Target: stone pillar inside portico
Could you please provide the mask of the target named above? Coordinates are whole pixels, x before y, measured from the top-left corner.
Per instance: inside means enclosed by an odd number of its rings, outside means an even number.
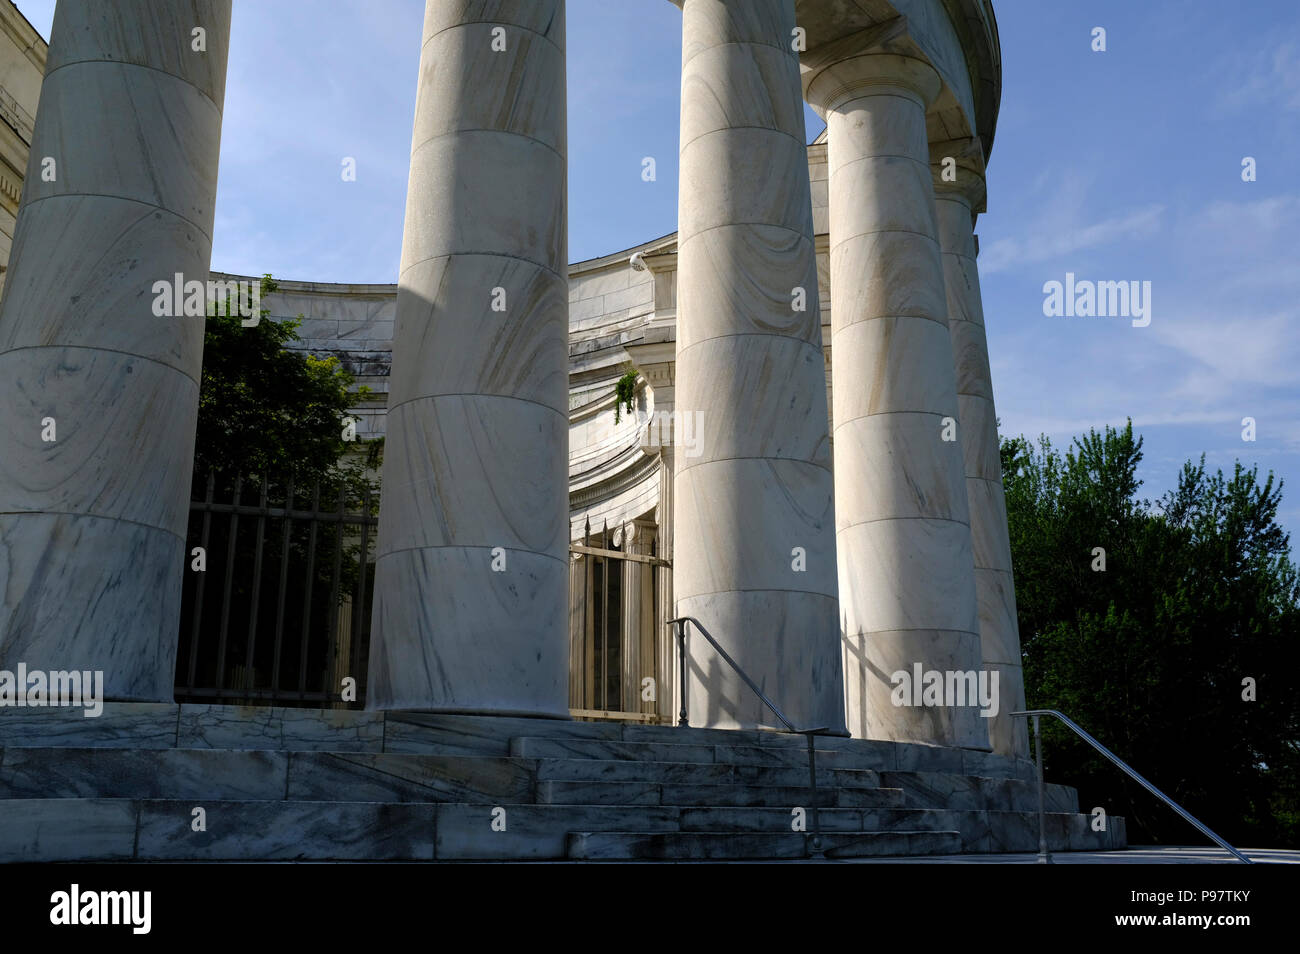
[[[995,753],[1028,759],[1027,721],[1010,717],[1008,713],[1026,708],[1014,586],[991,374],[976,258],[977,252],[973,228],[974,214],[983,210],[985,199],[982,156],[976,141],[934,143],[931,147],[940,245],[942,251],[953,354],[974,557],[974,572],[984,670],[999,673],[999,703],[996,715],[988,720],[990,742]]]
[[[564,0],[510,0],[486,5],[428,1],[426,8],[395,328],[370,664],[368,707],[567,717],[568,447],[568,364],[565,19]]]
[[[856,737],[987,748],[987,731],[977,706],[894,705],[894,672],[979,670],[981,663],[968,502],[963,469],[956,387],[927,138],[926,109],[942,89],[940,77],[929,64],[913,56],[867,52],[825,62],[804,76],[808,100],[823,111],[828,124],[836,522],[849,727]]]
[[[622,710],[654,714],[661,681],[656,674],[656,636],[664,640],[669,638],[666,628],[656,631],[655,567],[648,563],[626,558],[621,564],[622,576],[621,654],[623,683],[621,688]],[[657,537],[657,526],[652,519],[639,519],[624,527],[621,544],[624,553],[635,556],[650,557],[654,551]],[[652,679],[652,692],[647,693],[643,679]]]
[[[128,4],[62,0],[57,5],[0,321],[0,670],[102,670],[105,698],[170,703],[173,691],[204,332],[203,315],[157,315],[154,282],[208,282],[231,11],[230,0],[141,0]]]
[[[795,22],[793,0],[684,0],[677,308],[676,415],[697,423],[697,445],[675,447],[674,595],[676,615],[696,617],[796,724],[844,732],[835,565],[833,493],[806,144],[797,55],[790,47]],[[698,634],[689,640],[688,695],[691,724],[724,727],[780,726],[780,722]]]
[[[642,711],[654,711],[663,724],[675,721],[678,705],[677,693],[680,682],[677,666],[677,653],[671,628],[663,624],[673,617],[673,500],[674,470],[676,282],[677,255],[673,252],[645,257],[645,264],[655,275],[654,313],[641,340],[624,346],[648,385],[650,414],[639,440],[642,452],[659,458],[657,503],[653,516],[656,555],[669,563],[657,568],[658,585],[654,612],[658,628],[651,662],[644,671],[656,675],[655,703],[642,705]]]

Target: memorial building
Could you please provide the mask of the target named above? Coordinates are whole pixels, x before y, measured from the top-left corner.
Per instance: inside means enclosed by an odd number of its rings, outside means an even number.
[[[284,279],[262,303],[274,320],[302,316],[300,348],[337,357],[373,394],[353,409],[360,441],[384,437],[362,709],[177,704],[178,656],[203,323],[152,315],[153,281],[208,276],[231,2],[59,3],[46,64],[0,314],[0,669],[102,671],[105,703],[97,719],[55,708],[0,711],[1,858],[775,858],[1038,850],[1040,794],[1027,740],[1021,656],[976,238],[1002,87],[998,32],[990,0],[682,0],[679,231],[581,263],[568,262],[564,0],[427,0],[423,31],[402,256],[395,285],[359,285]],[[1058,850],[1123,848],[1123,818],[1095,831],[1069,787],[1044,785],[1045,840]],[[973,687],[968,698],[922,699],[921,673]],[[42,842],[29,826],[74,820],[85,841]],[[810,145],[803,120],[808,102],[828,126]],[[60,160],[57,180],[38,175],[44,155]]]

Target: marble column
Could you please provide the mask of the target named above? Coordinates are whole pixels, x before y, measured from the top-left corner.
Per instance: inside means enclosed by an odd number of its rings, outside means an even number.
[[[655,642],[656,704],[654,710],[662,722],[673,724],[679,709],[680,673],[677,668],[679,659],[675,636],[667,621],[674,617],[673,593],[674,585],[672,564],[674,560],[674,513],[673,496],[675,448],[670,444],[659,447],[659,503],[655,511],[658,540],[658,554],[670,564],[659,569],[659,585],[656,597],[655,623],[657,638]],[[656,409],[660,408],[661,394],[657,389],[654,396]]]
[[[955,182],[943,179],[943,158],[955,158],[960,149],[932,146],[939,241],[942,252],[949,321],[956,375],[957,395],[973,546],[975,580],[983,669],[1000,674],[998,714],[987,721],[993,752],[1027,759],[1029,755],[1026,720],[1010,718],[1009,713],[1025,707],[1024,689],[1013,576],[994,401],[973,234],[974,209],[982,205],[986,185],[978,170],[963,162],[955,168]]]
[[[797,55],[789,48],[794,22],[793,0],[684,0],[679,216],[676,411],[701,422],[698,446],[676,449],[674,594],[676,614],[695,616],[798,726],[818,725],[844,733],[835,566],[833,494],[804,120]],[[689,702],[692,724],[728,727],[780,726],[776,719],[701,637],[690,640]]]
[[[828,124],[836,515],[849,730],[858,737],[987,748],[987,731],[977,706],[894,705],[892,674],[901,671],[978,671],[981,662],[967,497],[957,423],[958,407],[927,139],[926,107],[941,90],[937,72],[921,60],[881,52],[838,60],[810,78],[808,99],[825,111]]]
[[[102,670],[106,699],[171,702],[177,643],[205,318],[156,316],[154,282],[208,281],[231,10],[230,0],[140,0],[127,4],[63,0],[57,6],[0,319],[0,670]]]
[[[428,0],[425,13],[393,351],[367,707],[567,717],[568,443],[565,7],[563,0],[503,0],[488,4]]]

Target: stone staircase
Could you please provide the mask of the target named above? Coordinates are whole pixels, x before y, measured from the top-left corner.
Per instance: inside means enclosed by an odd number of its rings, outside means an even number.
[[[351,860],[694,860],[797,859],[807,856],[806,836],[792,827],[801,814],[811,826],[805,739],[778,733],[448,715],[118,703],[93,720],[74,710],[0,710],[0,861]],[[821,737],[817,742],[819,816],[827,858],[1032,851],[1038,846],[1037,796],[1032,764],[983,753],[927,746]],[[1107,832],[1093,832],[1070,787],[1047,785],[1048,833],[1053,851],[1125,848],[1123,818],[1109,818]]]

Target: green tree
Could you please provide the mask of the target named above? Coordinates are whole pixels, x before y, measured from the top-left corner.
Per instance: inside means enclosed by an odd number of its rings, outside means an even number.
[[[1224,836],[1258,844],[1297,844],[1296,780],[1300,775],[1300,720],[1297,716],[1297,622],[1300,618],[1300,592],[1286,534],[1276,522],[1282,486],[1237,463],[1230,478],[1188,462],[1172,490],[1156,502],[1139,498],[1142,443],[1129,422],[1123,429],[1090,430],[1061,455],[1044,436],[1036,447],[1022,437],[1003,441],[1002,454],[1028,704],[1061,710],[1075,719],[1169,795]],[[1186,842],[1199,837],[1180,819],[1062,727],[1044,722],[1049,767],[1055,777],[1078,785],[1085,810],[1097,805],[1129,818],[1130,839]],[[1243,679],[1255,680],[1256,701],[1243,701]]]
[[[333,355],[323,358],[288,347],[298,340],[299,320],[268,321],[269,310],[262,309],[262,321],[247,327],[230,306],[209,316],[206,323],[195,456],[195,477],[202,481],[211,470],[230,475],[266,475],[281,482],[292,478],[299,487],[310,486],[316,480],[346,479],[357,482],[364,464],[348,452],[351,445],[342,438],[348,409],[370,396],[369,388],[355,388],[355,380]],[[279,287],[268,274],[262,278],[262,295],[270,294]]]
[[[379,468],[378,441],[368,448],[343,438],[349,409],[370,396],[333,356],[321,358],[294,348],[299,321],[271,321],[265,308],[258,323],[246,326],[228,300],[224,308],[211,308],[206,323],[195,454],[194,499],[267,507],[272,511],[264,522],[249,513],[235,521],[226,513],[191,512],[186,552],[202,545],[208,566],[202,573],[188,569],[184,591],[177,677],[178,695],[188,699],[214,698],[182,691],[188,686],[247,690],[247,696],[222,697],[224,701],[265,699],[256,693],[272,688],[338,694],[332,675],[345,670],[364,686],[364,672],[345,665],[363,654],[369,618],[353,628],[351,646],[336,645],[336,634],[347,629],[348,596],[367,593],[372,580],[362,578],[356,527],[286,518],[313,510],[377,514],[377,487],[367,470]],[[264,297],[277,289],[269,274],[260,286]],[[303,704],[320,705],[317,699],[298,699]],[[353,659],[335,659],[336,651]]]

